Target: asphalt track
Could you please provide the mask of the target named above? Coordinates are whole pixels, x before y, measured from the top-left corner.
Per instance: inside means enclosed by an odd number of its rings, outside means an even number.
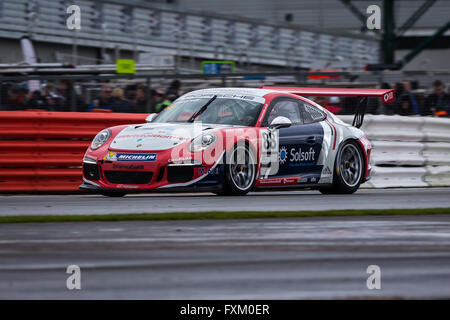
[[[123,198],[111,198],[98,195],[34,195],[12,196],[0,196],[0,216],[13,215],[58,215],[81,214],[147,213],[178,212],[223,211],[286,211],[352,209],[371,209],[426,208],[450,207],[450,188],[417,188],[413,189],[362,189],[351,195],[323,195],[316,191],[305,191],[255,192],[243,197],[220,197],[209,193],[193,194],[142,194],[128,195]]]
[[[450,215],[434,216],[403,216],[227,220],[157,221],[21,224],[0,224],[0,299],[91,299],[267,299],[356,298],[450,298]],[[81,290],[66,290],[66,267],[74,264],[81,268]],[[381,290],[369,290],[365,284],[368,276],[366,272],[368,265],[378,265],[381,269]]]

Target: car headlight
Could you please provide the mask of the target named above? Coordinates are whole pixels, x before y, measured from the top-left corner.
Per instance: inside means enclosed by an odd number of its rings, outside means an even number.
[[[192,141],[189,147],[190,151],[193,152],[200,152],[206,149],[210,146],[213,145],[217,138],[216,134],[208,133],[200,136],[199,136]]]
[[[111,131],[108,129],[104,129],[106,130],[103,130],[97,134],[91,144],[91,149],[94,150],[98,149],[99,148],[107,142],[111,135]]]

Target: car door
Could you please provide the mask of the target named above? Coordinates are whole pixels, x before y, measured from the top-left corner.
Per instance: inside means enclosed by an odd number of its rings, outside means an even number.
[[[279,163],[278,172],[272,178],[283,177],[298,177],[298,183],[315,183],[319,181],[322,168],[318,163],[323,139],[323,129],[317,118],[314,119],[304,105],[304,101],[294,98],[283,97],[274,99],[269,107],[268,114],[263,124],[268,127],[272,120],[279,116],[283,116],[292,121],[291,127],[279,129]]]

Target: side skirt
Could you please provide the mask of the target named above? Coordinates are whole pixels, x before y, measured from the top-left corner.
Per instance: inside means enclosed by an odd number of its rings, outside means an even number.
[[[321,184],[315,183],[313,184],[292,185],[268,186],[261,186],[253,187],[255,188],[250,191],[271,191],[294,190],[313,189],[317,189],[323,187],[329,187],[333,185],[331,184]]]

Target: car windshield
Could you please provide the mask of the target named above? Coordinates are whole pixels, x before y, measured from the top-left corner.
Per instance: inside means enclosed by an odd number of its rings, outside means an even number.
[[[262,103],[243,99],[233,98],[224,98],[216,97],[207,107],[203,112],[202,112],[193,120],[205,123],[250,126],[254,126],[257,120],[263,105]],[[191,98],[178,99],[171,105],[165,108],[152,122],[162,123],[169,122],[188,122],[190,118],[210,101],[212,97],[200,98]]]

